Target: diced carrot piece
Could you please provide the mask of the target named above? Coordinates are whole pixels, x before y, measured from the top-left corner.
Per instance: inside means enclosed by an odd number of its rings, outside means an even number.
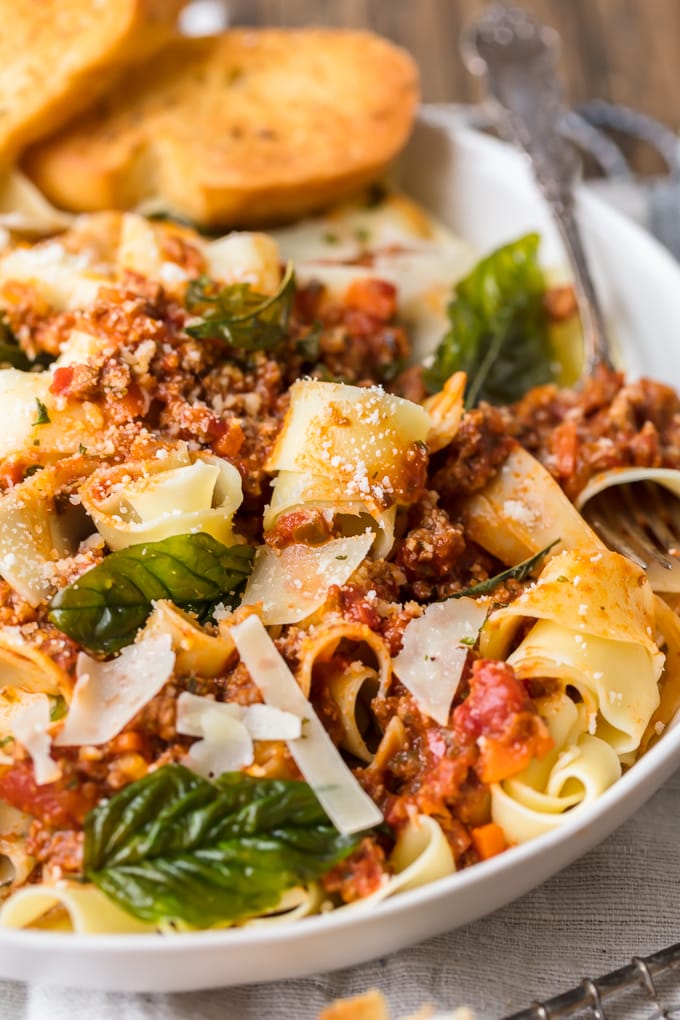
[[[485,737],[480,758],[480,766],[479,773],[483,782],[490,784],[497,783],[522,771],[529,763],[535,753],[534,749],[530,743],[521,744],[515,743],[507,745],[491,737]]]
[[[488,859],[502,852],[507,848],[507,844],[504,833],[500,825],[491,821],[490,823],[471,829],[471,836],[474,847],[482,860]]]

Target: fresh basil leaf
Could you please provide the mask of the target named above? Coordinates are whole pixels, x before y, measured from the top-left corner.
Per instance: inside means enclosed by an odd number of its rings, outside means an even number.
[[[12,332],[3,315],[0,314],[0,364],[9,365],[20,370],[27,371],[32,367],[32,363],[20,346],[17,339]]]
[[[46,405],[38,398],[36,398],[37,418],[32,424],[35,426],[47,424],[51,421]]]
[[[33,365],[21,348],[17,345],[0,338],[0,364],[7,365],[23,371],[28,371]]]
[[[487,594],[506,581],[512,579],[523,581],[532,573],[534,569],[553,547],[562,540],[558,538],[531,557],[482,582],[467,588],[451,596],[453,598],[459,598],[465,596],[475,596]]]
[[[186,305],[189,311],[200,313],[200,320],[187,326],[185,331],[191,336],[197,338],[219,338],[234,347],[246,350],[271,350],[279,346],[287,335],[295,287],[293,267],[289,263],[278,290],[272,295],[261,295],[248,284],[233,284],[215,292],[209,278],[203,276],[191,282],[187,288]]]
[[[437,392],[454,371],[466,371],[468,378],[466,406],[473,407],[482,399],[497,404],[512,403],[531,388],[553,380],[555,376],[546,314],[543,301],[546,288],[545,278],[537,259],[539,235],[532,233],[498,249],[479,262],[467,277],[457,285],[455,297],[446,309],[451,327],[438,347],[433,363],[424,373],[425,384],[430,392]]]
[[[20,346],[1,312],[0,313],[0,364],[10,366],[23,371],[28,371],[37,366],[43,368],[50,364],[54,359],[43,352],[34,359],[30,359]]]
[[[254,549],[243,545],[227,547],[205,532],[173,536],[156,542],[142,543],[109,554],[105,559],[55,595],[49,604],[49,619],[61,630],[92,652],[114,653],[131,642],[151,611],[152,601],[167,598],[180,607],[195,607],[225,599],[241,585],[250,572]]]
[[[152,923],[181,923],[200,928],[237,921],[276,906],[286,889],[322,876],[356,847],[362,835],[341,835],[332,825],[308,784],[297,781],[258,779],[238,773],[226,773],[213,783],[196,775],[180,764],[166,765],[129,786],[90,812],[85,821],[84,875],[127,912]]]

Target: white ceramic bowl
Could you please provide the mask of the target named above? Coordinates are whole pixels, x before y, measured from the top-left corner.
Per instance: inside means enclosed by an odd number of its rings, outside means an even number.
[[[407,892],[370,909],[342,911],[275,928],[216,931],[172,936],[82,936],[34,931],[0,931],[0,978],[123,991],[175,991],[288,978],[346,966],[393,952],[409,944],[479,918],[533,888],[593,847],[636,811],[680,764],[680,727],[675,727],[592,807],[576,811],[560,829],[429,886]],[[403,179],[409,191],[482,251],[535,228],[544,236],[544,259],[549,265],[564,262],[553,227],[521,157],[503,145],[460,126],[455,113],[444,107],[425,108],[403,163]],[[641,372],[680,386],[680,268],[653,240],[590,194],[580,195],[580,211],[606,313],[619,344],[621,361],[633,375]]]

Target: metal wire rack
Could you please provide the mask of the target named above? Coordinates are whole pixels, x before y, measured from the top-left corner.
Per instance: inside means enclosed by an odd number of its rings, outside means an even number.
[[[630,963],[596,979],[586,978],[577,986],[546,1001],[533,1003],[529,1008],[508,1016],[503,1020],[557,1020],[563,1018],[577,1020],[680,1020],[680,981],[677,973],[680,969],[680,942],[645,958],[633,957]]]

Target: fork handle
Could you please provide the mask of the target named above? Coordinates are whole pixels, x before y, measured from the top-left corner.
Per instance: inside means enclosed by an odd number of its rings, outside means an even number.
[[[585,357],[585,372],[591,376],[600,364],[612,368],[604,319],[592,278],[580,231],[575,214],[573,198],[570,194],[568,201],[552,202],[548,194],[539,181],[539,185],[551,208],[572,267],[574,287],[576,294],[584,339]]]
[[[575,212],[573,186],[578,170],[578,160],[574,148],[558,129],[564,113],[561,84],[557,71],[557,45],[551,31],[539,32],[536,50],[529,56],[510,45],[502,47],[503,55],[494,60],[485,55],[485,74],[490,94],[504,134],[522,148],[529,158],[535,179],[550,208],[562,239],[571,265],[584,338],[585,354],[585,370],[589,375],[600,365],[612,367],[605,323],[591,274]]]

